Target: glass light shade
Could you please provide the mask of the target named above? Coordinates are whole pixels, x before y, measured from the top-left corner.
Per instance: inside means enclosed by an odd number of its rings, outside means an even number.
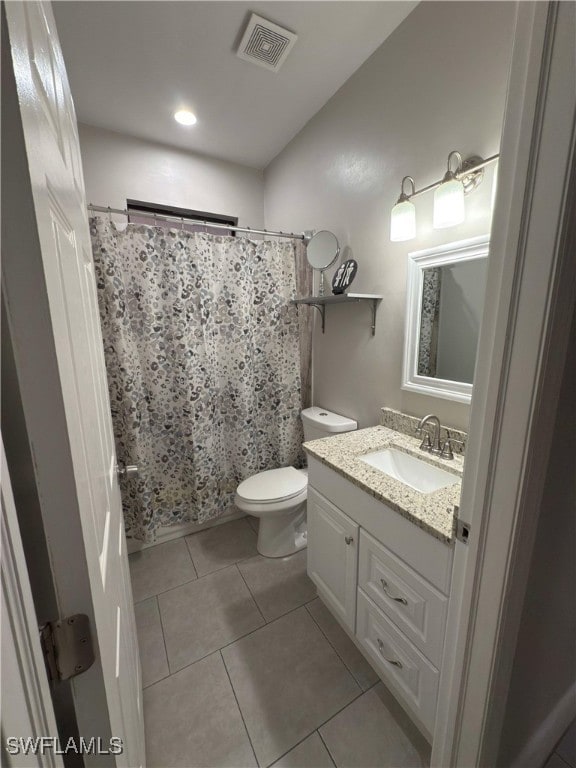
[[[396,204],[393,208],[391,214],[391,222],[390,237],[391,241],[404,241],[409,240],[415,237],[416,222],[415,205],[408,200],[405,200]]]
[[[186,126],[191,126],[196,124],[197,120],[196,116],[192,112],[188,110],[178,110],[174,115],[174,119],[179,123]]]
[[[456,225],[464,221],[465,216],[464,197],[464,187],[461,181],[456,179],[452,179],[442,183],[435,191],[434,196],[433,227],[436,229],[444,228]]]

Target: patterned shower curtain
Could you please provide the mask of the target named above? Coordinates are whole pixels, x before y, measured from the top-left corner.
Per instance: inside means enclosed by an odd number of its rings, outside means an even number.
[[[187,521],[205,522],[230,510],[237,483],[256,472],[302,462],[300,412],[302,402],[298,312],[289,302],[296,294],[295,247],[292,241],[253,241],[238,237],[226,237],[134,224],[121,231],[108,219],[95,217],[90,220],[103,337],[118,461],[139,466],[139,477],[123,482],[123,502],[127,536],[152,541],[159,527]]]

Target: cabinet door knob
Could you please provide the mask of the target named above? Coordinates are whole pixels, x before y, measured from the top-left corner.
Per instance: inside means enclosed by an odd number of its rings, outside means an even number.
[[[345,539],[345,541],[347,545],[351,545],[353,543],[354,539],[354,538],[350,536],[346,536]]]
[[[386,662],[401,669],[404,667],[401,662],[397,660],[392,660],[387,658],[383,655],[384,651],[384,645],[381,639],[377,637],[377,642],[379,650],[381,654]]]
[[[402,597],[396,597],[390,594],[388,584],[385,579],[381,578],[382,589],[387,596],[392,600],[400,603],[404,605],[409,605],[406,599]]]

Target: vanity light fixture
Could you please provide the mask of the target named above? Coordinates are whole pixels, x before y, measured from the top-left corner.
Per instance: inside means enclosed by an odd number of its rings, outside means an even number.
[[[401,188],[401,193],[396,204],[393,208],[391,213],[390,232],[390,239],[395,242],[406,241],[415,238],[416,215],[415,206],[410,200],[410,195],[406,194],[404,190],[404,185],[407,180],[412,184],[412,194],[415,194],[415,184],[414,179],[410,176],[406,176],[402,179]]]
[[[179,123],[185,126],[191,126],[197,123],[197,119],[193,112],[183,109],[177,111],[174,115],[174,119]]]
[[[459,152],[453,151],[449,153],[447,171],[441,184],[435,191],[434,196],[433,227],[439,229],[454,226],[462,222],[465,216],[464,195],[464,183],[456,176],[462,172],[462,158]],[[457,157],[458,164],[455,172],[450,169],[452,157]]]
[[[457,225],[463,221],[465,215],[464,196],[477,188],[483,179],[485,166],[499,159],[499,154],[495,154],[485,159],[475,155],[463,161],[460,152],[452,151],[448,156],[448,167],[446,173],[442,179],[417,190],[412,176],[405,176],[402,181],[400,197],[391,212],[390,240],[395,242],[409,240],[415,238],[415,207],[411,199],[427,191],[435,190],[434,201],[433,226],[438,229]],[[403,190],[407,179],[412,184],[412,190],[409,195]],[[453,157],[457,158],[457,167],[452,171]]]

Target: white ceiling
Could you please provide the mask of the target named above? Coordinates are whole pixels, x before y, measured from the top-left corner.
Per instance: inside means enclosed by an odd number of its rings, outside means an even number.
[[[258,168],[265,167],[417,5],[417,1],[290,1],[252,2],[237,1],[81,2],[75,0],[53,3],[58,28],[79,121]],[[249,15],[252,11],[297,33],[299,39],[278,74],[237,58],[235,52]],[[173,119],[174,110],[184,107],[194,110],[199,120],[193,128],[180,127]]]

